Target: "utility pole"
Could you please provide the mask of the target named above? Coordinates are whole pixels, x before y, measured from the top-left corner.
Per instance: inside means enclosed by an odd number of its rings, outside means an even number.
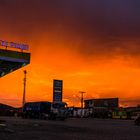
[[[23,84],[24,88],[23,89],[23,95],[22,108],[23,108],[26,101],[26,77],[27,71],[26,70],[22,71],[24,72],[24,77],[23,82],[24,80]]]
[[[79,93],[81,94],[81,118],[83,115],[83,94],[87,92],[80,91]]]
[[[83,109],[83,94],[87,92],[80,91],[79,93],[81,94],[81,109]]]

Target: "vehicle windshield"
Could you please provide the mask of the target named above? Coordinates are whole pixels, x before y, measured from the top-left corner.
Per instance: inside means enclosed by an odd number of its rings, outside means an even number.
[[[67,104],[66,106],[66,103],[53,103],[52,107],[53,105],[53,108],[66,108]]]

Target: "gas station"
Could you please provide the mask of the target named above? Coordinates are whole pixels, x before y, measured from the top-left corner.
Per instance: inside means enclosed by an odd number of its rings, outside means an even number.
[[[28,45],[16,43],[4,41],[0,40],[0,77],[2,77],[8,74],[25,66],[29,64],[30,64],[30,53],[28,53]]]

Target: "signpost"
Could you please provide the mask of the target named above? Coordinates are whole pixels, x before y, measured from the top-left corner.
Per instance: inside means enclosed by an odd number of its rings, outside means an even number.
[[[63,86],[63,81],[61,80],[53,80],[53,102],[62,102]]]

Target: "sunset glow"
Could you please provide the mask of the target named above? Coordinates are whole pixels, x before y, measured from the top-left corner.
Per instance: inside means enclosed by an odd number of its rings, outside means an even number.
[[[5,76],[0,79],[0,103],[3,103],[15,106],[21,106],[22,102],[23,86],[23,70],[27,69],[27,90],[26,101],[41,101],[43,100],[52,101],[53,83],[53,79],[60,79],[64,81],[64,96],[63,100],[67,102],[69,105],[80,106],[80,96],[79,91],[85,91],[84,98],[87,99],[91,98],[120,97],[120,106],[135,106],[140,103],[140,43],[139,39],[140,35],[139,33],[140,29],[139,25],[140,21],[139,15],[136,15],[137,11],[133,10],[129,1],[125,8],[123,3],[120,2],[120,9],[111,2],[111,4],[107,4],[102,5],[98,2],[86,2],[82,1],[79,6],[73,2],[66,2],[54,4],[48,0],[35,1],[31,0],[34,3],[28,2],[19,2],[16,4],[6,1],[8,2],[0,6],[1,11],[0,13],[1,17],[5,17],[0,24],[1,30],[0,39],[4,40],[8,40],[16,42],[21,42],[29,44],[29,52],[31,52],[31,64],[24,68],[16,71]],[[18,13],[14,7],[19,6],[23,5],[23,7],[18,9]],[[15,20],[10,21],[12,16]],[[109,12],[113,10],[114,14]],[[7,12],[3,13],[7,8]],[[95,9],[95,3],[97,7]],[[30,10],[32,8],[32,13]],[[39,9],[37,13],[37,8]],[[9,11],[11,16],[9,16]]]

